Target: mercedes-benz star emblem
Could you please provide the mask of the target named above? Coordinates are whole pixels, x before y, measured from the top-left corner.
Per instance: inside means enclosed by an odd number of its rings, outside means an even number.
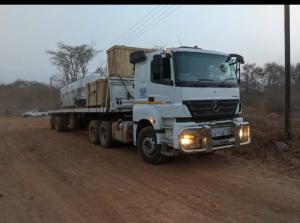
[[[217,102],[213,102],[212,105],[211,105],[214,112],[219,112],[220,108],[220,106]]]

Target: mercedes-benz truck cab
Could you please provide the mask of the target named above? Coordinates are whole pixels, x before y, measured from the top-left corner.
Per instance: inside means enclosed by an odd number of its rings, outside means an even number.
[[[161,50],[146,54],[140,51],[131,54],[130,61],[134,64],[135,76],[134,86],[135,96],[135,102],[133,108],[133,114],[134,144],[138,146],[146,160],[151,162],[162,158],[157,153],[164,155],[176,155],[179,151],[187,153],[206,152],[232,147],[237,147],[250,143],[250,130],[249,123],[244,121],[241,115],[242,109],[239,90],[240,76],[240,64],[244,62],[242,56],[235,54],[228,54],[188,47],[180,47]],[[148,127],[148,134],[141,134],[144,127]]]

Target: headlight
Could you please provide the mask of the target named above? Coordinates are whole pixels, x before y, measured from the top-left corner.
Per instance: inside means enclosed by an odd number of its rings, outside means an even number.
[[[181,145],[185,146],[189,146],[195,144],[195,135],[191,134],[183,134],[180,139]]]
[[[179,141],[181,146],[185,149],[202,148],[206,148],[208,145],[208,140],[206,131],[203,129],[199,129],[195,130],[185,130],[180,134]]]
[[[248,142],[250,139],[250,125],[248,124],[245,124],[241,125],[241,126],[239,130],[239,135],[240,141],[241,143]]]

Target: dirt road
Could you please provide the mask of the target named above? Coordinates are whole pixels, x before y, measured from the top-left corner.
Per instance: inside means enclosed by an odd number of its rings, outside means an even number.
[[[58,133],[48,128],[48,118],[1,118],[0,123],[0,223],[7,223],[65,222],[69,223],[88,222],[235,222],[300,222],[300,179],[287,177],[283,174],[249,161],[243,161],[233,157],[229,157],[224,153],[201,157],[189,156],[181,156],[166,164],[157,166],[148,165],[142,162],[137,151],[132,147],[126,147],[107,149],[89,143],[86,132],[78,132]]]

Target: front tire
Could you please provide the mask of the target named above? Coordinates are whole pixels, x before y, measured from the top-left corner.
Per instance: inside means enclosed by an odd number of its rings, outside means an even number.
[[[165,161],[166,160],[166,156],[161,153],[161,149],[160,145],[157,144],[157,139],[155,131],[152,127],[146,127],[141,130],[141,131],[138,136],[137,142],[137,146],[144,161],[148,163],[153,165],[157,165]]]

